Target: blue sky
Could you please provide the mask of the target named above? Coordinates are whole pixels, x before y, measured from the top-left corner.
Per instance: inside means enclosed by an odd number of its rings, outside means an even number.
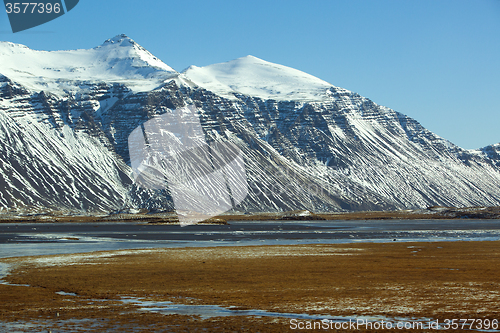
[[[227,61],[250,54],[268,61],[296,68],[336,85],[356,92],[374,101],[415,118],[430,130],[464,148],[476,148],[500,142],[500,0],[370,0],[253,1],[81,0],[79,4],[69,13],[51,22],[24,32],[12,34],[5,11],[0,14],[0,40],[24,44],[31,48],[49,50],[91,48],[118,34],[125,33],[173,68],[180,71],[191,65],[201,66]]]

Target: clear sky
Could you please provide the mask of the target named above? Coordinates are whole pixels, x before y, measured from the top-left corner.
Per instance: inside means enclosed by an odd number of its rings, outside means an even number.
[[[285,0],[218,1],[166,0],[80,0],[79,4],[67,14],[53,21],[27,31],[12,34],[5,11],[0,12],[0,40],[24,44],[31,48],[49,50],[91,48],[118,34],[125,33],[173,68],[180,71],[191,65],[203,66],[227,61],[250,54],[268,61],[292,67],[316,76],[337,86],[349,89],[417,120],[430,130],[464,148],[477,148],[500,142],[500,0]]]

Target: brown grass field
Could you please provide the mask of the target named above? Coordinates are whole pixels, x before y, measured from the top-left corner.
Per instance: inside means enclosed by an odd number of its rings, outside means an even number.
[[[165,301],[188,304],[210,304],[241,309],[256,309],[287,313],[328,314],[332,316],[360,316],[379,315],[387,317],[428,318],[442,322],[446,319],[500,319],[500,241],[488,242],[376,243],[316,245],[192,248],[105,252],[42,257],[2,259],[16,267],[5,280],[10,283],[29,286],[0,285],[0,321],[12,323],[30,322],[36,324],[25,332],[84,332],[293,332],[289,319],[268,317],[234,316],[203,319],[195,316],[159,314],[140,310],[136,305],[120,302],[121,297],[131,296],[146,300]],[[346,329],[341,332],[375,331],[370,329]],[[433,330],[395,330],[401,332],[431,331]],[[462,331],[449,329],[440,332],[457,332]],[[59,291],[77,295],[59,295]]]

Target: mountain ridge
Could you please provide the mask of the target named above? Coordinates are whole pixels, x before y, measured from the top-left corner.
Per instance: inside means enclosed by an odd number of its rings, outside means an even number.
[[[205,86],[194,81],[185,74],[191,70],[196,69],[196,70],[205,69],[214,66],[221,66],[248,59],[259,62],[267,66],[290,69],[291,70],[305,75],[305,76],[323,83],[325,87],[324,93],[328,96],[331,93],[329,89],[332,88],[346,92],[356,94],[348,90],[336,86],[304,72],[285,66],[269,62],[252,55],[249,55],[232,60],[201,67],[192,65],[180,72],[178,72],[153,55],[125,34],[120,34],[103,42],[102,44],[91,49],[84,49],[53,51],[42,51],[30,49],[28,46],[5,41],[0,41],[0,57],[4,60],[5,53],[1,51],[3,46],[7,45],[14,48],[23,49],[27,51],[46,53],[71,52],[86,52],[94,50],[98,50],[110,45],[114,46],[129,47],[140,50],[146,54],[153,60],[149,67],[158,68],[172,75],[163,79],[157,86],[144,88],[149,90],[139,90],[135,92],[138,92],[153,90],[168,82],[169,80],[173,80],[178,84],[194,84],[199,87],[209,90],[217,94],[217,89],[214,91]],[[23,85],[22,81],[16,80],[16,75],[5,74],[5,64],[2,65],[0,74],[13,81]],[[222,93],[223,97],[234,99],[234,94],[246,95],[240,90],[226,91]],[[47,85],[38,90],[34,89],[30,89],[30,83],[24,88],[38,92],[42,91],[49,92],[53,92],[49,89],[42,89],[47,87]],[[265,99],[288,101],[287,99],[273,98],[269,96],[262,96],[251,95]],[[498,143],[475,149],[469,149],[469,151],[481,151],[488,147],[495,147]],[[316,100],[312,98],[303,100],[306,102],[323,102],[324,98]],[[114,82],[113,78],[102,81],[103,82]],[[128,87],[127,82],[117,82]],[[101,82],[98,77],[95,82]],[[302,98],[292,99],[302,101]],[[45,76],[44,79],[49,79]]]
[[[198,109],[201,124],[208,142],[228,141],[236,145],[243,153],[250,194],[234,211],[280,211],[305,209],[316,212],[334,211],[385,210],[435,206],[500,206],[500,145],[493,145],[471,151],[463,149],[427,130],[415,120],[350,91],[337,87],[300,71],[249,56],[228,62],[202,67],[206,80],[215,72],[214,83],[223,85],[213,88],[212,82],[199,81],[199,75],[186,75],[200,67],[191,67],[179,73],[167,66],[158,70],[150,64],[153,76],[143,75],[136,80],[101,77],[84,82],[66,76],[67,90],[62,90],[57,78],[40,76],[46,87],[56,89],[37,90],[16,80],[17,66],[5,71],[5,62],[0,62],[0,143],[0,159],[3,163],[0,169],[0,207],[8,208],[29,206],[88,211],[136,210],[171,211],[173,206],[168,190],[147,190],[135,183],[131,170],[127,138],[135,128],[155,117],[181,107],[192,105]],[[119,50],[141,47],[123,34],[92,50],[109,47]],[[242,79],[237,70],[231,71],[227,66],[235,66],[247,74],[249,68],[271,67],[270,72],[251,71],[253,83]],[[116,65],[131,71],[118,71],[136,76],[131,59],[103,55],[103,59],[121,59]],[[290,89],[290,76],[314,83],[295,94]],[[158,59],[145,50],[139,49],[155,63]],[[266,77],[266,83],[258,85],[259,77]],[[0,60],[5,57],[0,44]],[[289,84],[277,88],[280,81]],[[15,73],[10,78],[4,72]],[[289,96],[281,99],[273,95]]]
[[[41,51],[33,50],[23,45],[6,42],[0,42],[0,57],[2,61],[0,73],[36,92],[43,91],[53,93],[61,97],[74,93],[83,93],[95,82],[111,82],[124,84],[134,92],[148,91],[154,89],[164,83],[164,81],[177,75],[177,72],[125,35],[119,35],[106,41],[101,45],[91,49],[85,49],[58,51]]]
[[[180,73],[199,86],[230,99],[237,99],[234,94],[248,95],[264,99],[285,100],[316,101],[321,102],[327,98],[329,88],[337,88],[327,82],[301,71],[286,66],[275,64],[249,55],[226,62],[210,65],[203,67],[192,66]]]

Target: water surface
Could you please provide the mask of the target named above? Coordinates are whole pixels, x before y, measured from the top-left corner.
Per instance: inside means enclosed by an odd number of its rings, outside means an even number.
[[[0,223],[0,258],[20,256],[58,254],[141,248],[230,246],[261,245],[321,244],[368,242],[415,241],[419,242],[436,241],[463,241],[500,240],[500,220],[389,220],[362,221],[256,221],[232,222],[228,225],[193,225],[189,226],[144,224],[131,222],[121,223]]]

